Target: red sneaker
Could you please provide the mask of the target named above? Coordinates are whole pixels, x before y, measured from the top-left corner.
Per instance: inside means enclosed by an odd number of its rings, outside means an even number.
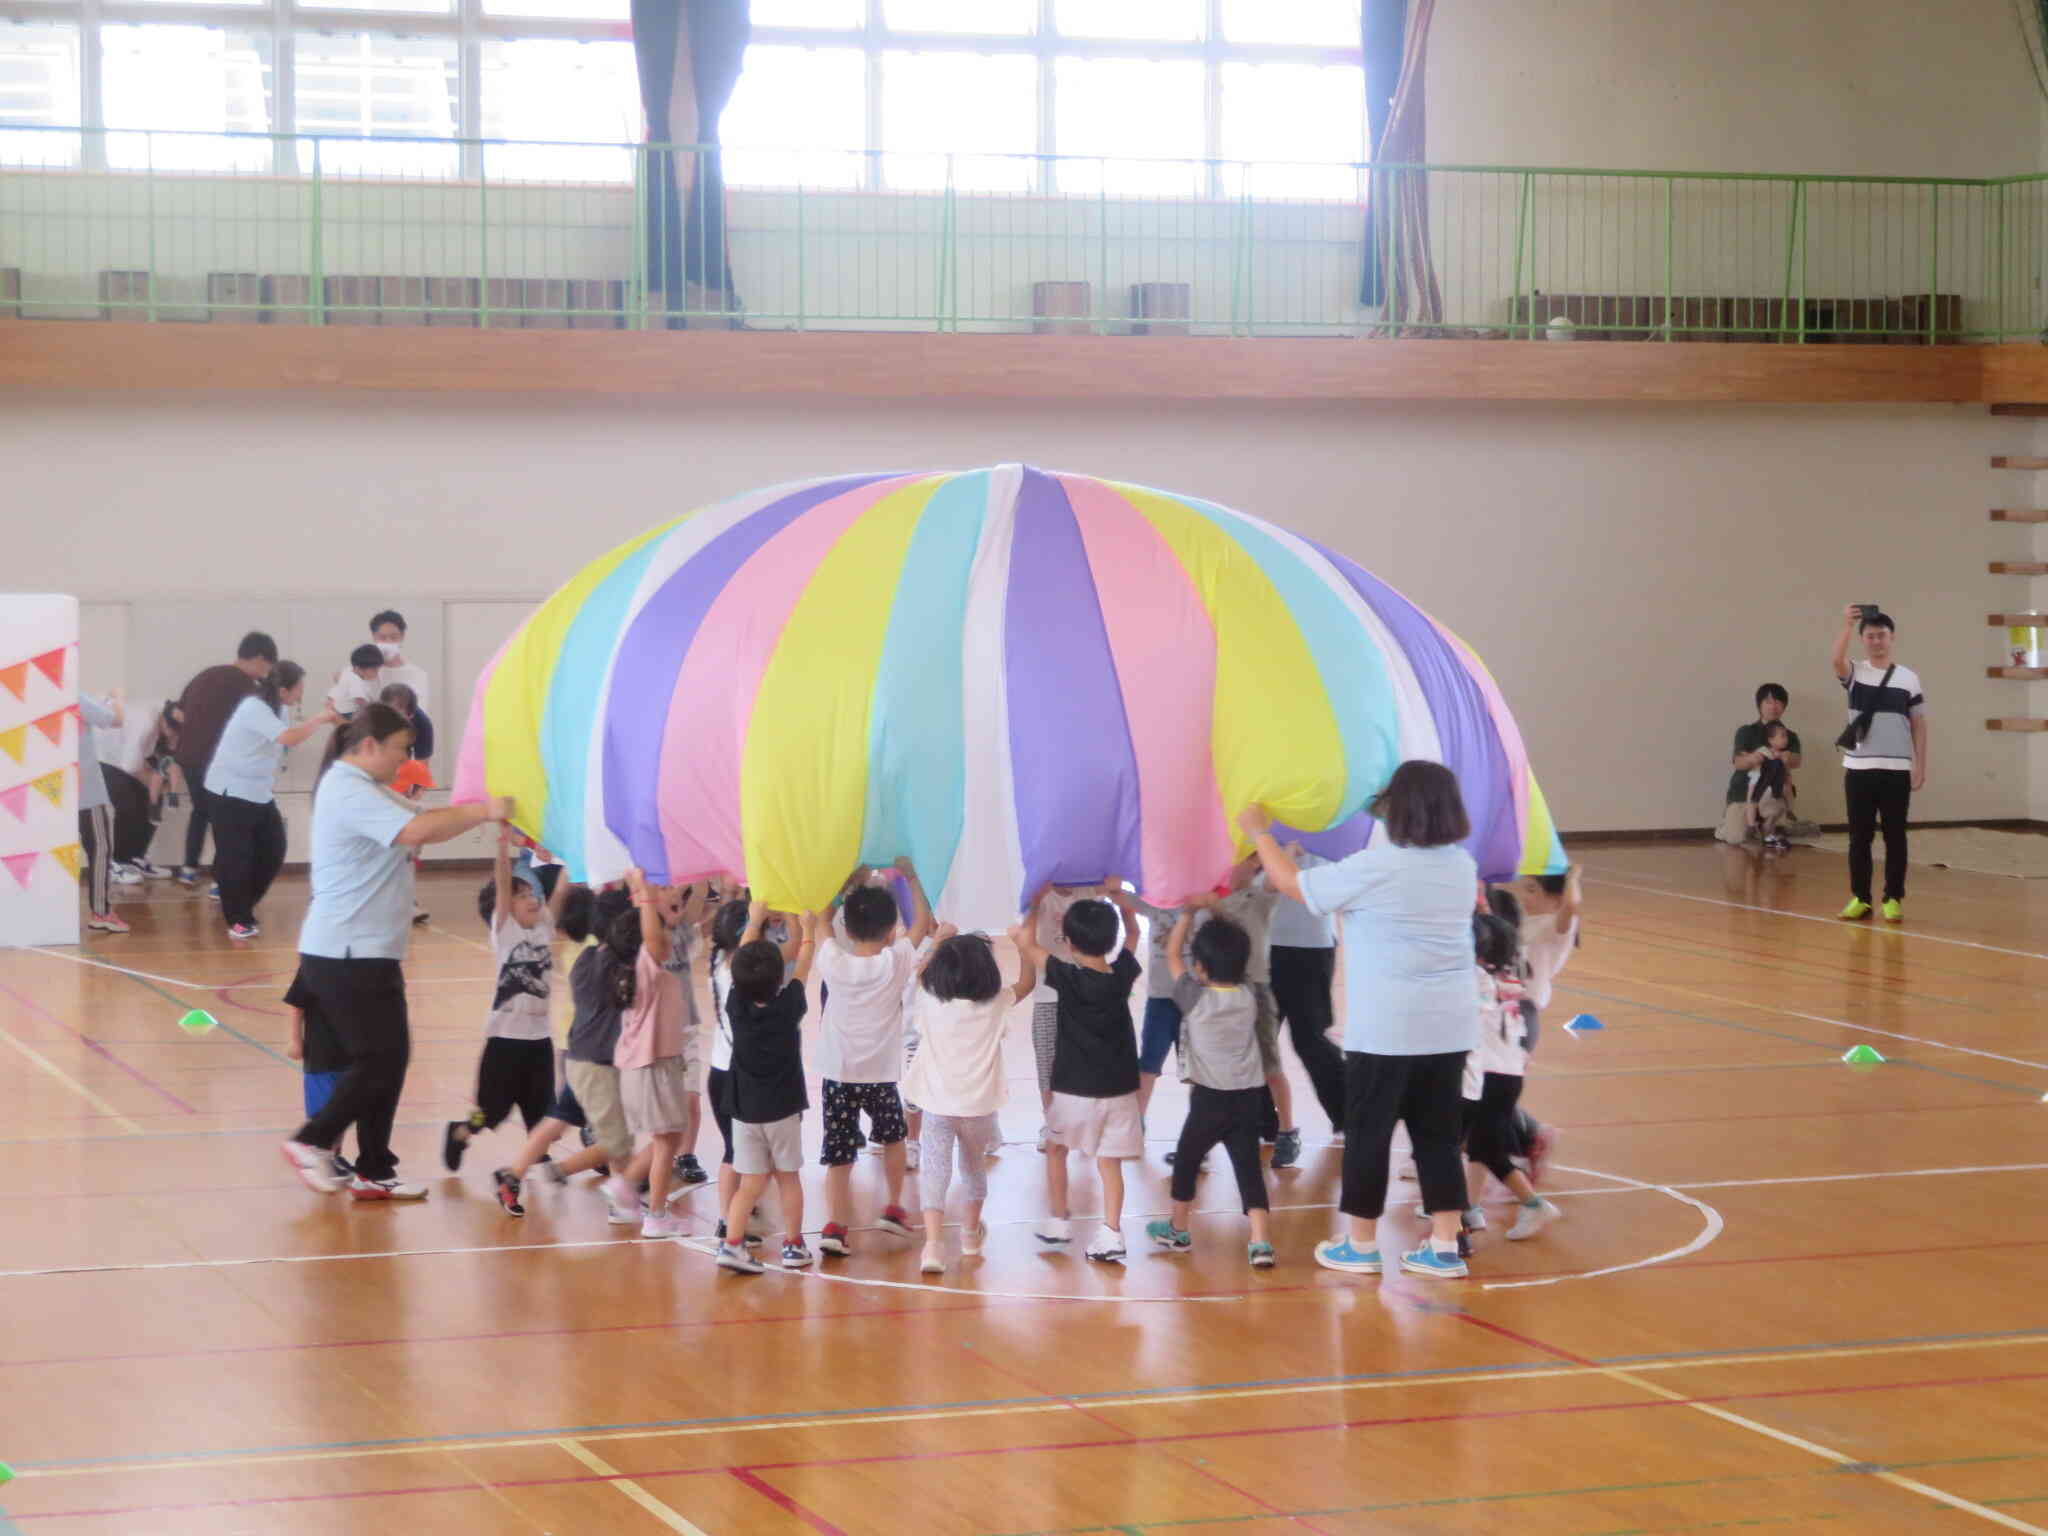
[[[824,1253],[834,1256],[848,1256],[852,1251],[848,1238],[847,1228],[840,1222],[827,1222],[820,1235],[818,1246]]]
[[[908,1215],[900,1205],[889,1205],[884,1207],[878,1218],[877,1225],[886,1232],[902,1237],[909,1237],[913,1235]]]

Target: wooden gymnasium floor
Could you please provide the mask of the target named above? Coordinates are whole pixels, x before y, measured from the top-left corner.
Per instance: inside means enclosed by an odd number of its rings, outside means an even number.
[[[0,1491],[0,1530],[68,1536],[139,1532],[915,1533],[1690,1532],[1750,1527],[1862,1533],[2048,1529],[2048,1105],[2048,890],[1980,876],[1917,870],[1907,927],[1840,927],[1841,861],[1802,851],[1766,867],[1719,847],[1664,845],[1592,853],[1588,941],[1567,976],[1532,1075],[1531,1102],[1562,1130],[1555,1190],[1569,1217],[1534,1244],[1482,1237],[1471,1282],[1357,1281],[1316,1269],[1309,1247],[1330,1228],[1337,1154],[1311,1106],[1305,1166],[1273,1178],[1281,1267],[1249,1272],[1227,1173],[1208,1174],[1191,1258],[1149,1251],[1141,1222],[1164,1208],[1163,1153],[1180,1120],[1181,1092],[1165,1084],[1126,1214],[1127,1268],[1038,1252],[1027,1223],[1041,1211],[1028,1047],[1018,1029],[987,1261],[925,1283],[914,1243],[862,1233],[856,1257],[804,1275],[725,1276],[702,1254],[609,1229],[591,1191],[539,1189],[523,1223],[501,1216],[487,1185],[513,1134],[481,1144],[459,1180],[438,1171],[440,1122],[465,1106],[488,983],[467,875],[433,877],[410,971],[417,1043],[398,1144],[435,1193],[425,1207],[359,1208],[299,1188],[274,1151],[300,1099],[276,998],[289,972],[303,881],[283,883],[256,946],[230,949],[208,904],[166,887],[124,905],[135,935],[66,954],[1,953],[0,1455],[20,1476]],[[194,1005],[220,1016],[216,1033],[191,1039],[175,1021]],[[1874,1043],[1888,1064],[1858,1070],[1837,1060],[1852,1043]],[[1583,1009],[1607,1028],[1575,1040],[1556,1025]],[[879,1170],[863,1159],[857,1192],[871,1216]],[[697,1193],[682,1206],[705,1231],[712,1197]]]

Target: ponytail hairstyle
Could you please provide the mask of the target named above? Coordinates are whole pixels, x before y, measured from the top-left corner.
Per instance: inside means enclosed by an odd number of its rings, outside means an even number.
[[[714,916],[710,930],[714,965],[719,955],[729,956],[738,949],[744,937],[750,915],[750,905],[747,899],[736,899],[725,902]]]
[[[605,934],[605,946],[610,963],[606,978],[606,989],[614,1005],[623,1012],[633,1007],[637,999],[636,966],[643,944],[641,916],[637,909],[628,909],[614,917]]]
[[[303,667],[293,661],[286,660],[277,663],[270,672],[259,684],[257,695],[275,713],[283,715],[282,695],[303,681],[305,674]]]
[[[335,729],[331,734],[316,777],[315,794],[328,769],[338,760],[366,741],[384,741],[397,732],[415,730],[412,722],[390,705],[379,703],[362,705],[346,724]],[[281,663],[273,677],[285,669]]]

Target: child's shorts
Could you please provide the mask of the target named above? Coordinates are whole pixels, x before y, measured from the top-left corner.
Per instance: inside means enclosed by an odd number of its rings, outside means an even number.
[[[898,1086],[892,1083],[843,1083],[828,1078],[822,1081],[824,1128],[821,1163],[829,1167],[854,1163],[860,1144],[860,1115],[867,1114],[874,1143],[885,1147],[906,1140],[907,1127]]]
[[[1091,1157],[1123,1159],[1140,1157],[1143,1150],[1143,1126],[1136,1092],[1108,1098],[1084,1097],[1055,1092],[1046,1119],[1049,1141]]]
[[[691,1093],[688,1066],[683,1056],[663,1057],[644,1067],[618,1069],[619,1092],[629,1130],[636,1136],[682,1133],[688,1129]]]
[[[595,1143],[603,1148],[607,1157],[622,1169],[633,1153],[633,1136],[626,1117],[620,1090],[620,1073],[613,1067],[565,1057],[563,1065],[566,1082],[582,1111]]]
[[[320,1113],[330,1100],[341,1073],[337,1071],[315,1073],[306,1071],[303,1080],[303,1094],[305,1114],[309,1120]]]
[[[794,1114],[777,1121],[764,1123],[733,1121],[733,1167],[741,1176],[800,1171],[802,1165],[801,1114]]]
[[[548,1109],[547,1117],[561,1122],[568,1126],[581,1129],[588,1125],[588,1120],[573,1090],[565,1080]]]

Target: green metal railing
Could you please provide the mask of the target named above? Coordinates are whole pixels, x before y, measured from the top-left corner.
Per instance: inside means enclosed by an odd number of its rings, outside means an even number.
[[[2041,280],[2048,239],[2048,177],[1930,179],[1471,166],[1297,164],[726,149],[719,160],[732,187],[723,201],[662,191],[712,152],[659,146],[0,127],[0,316],[309,324],[400,324],[648,329],[674,326],[1248,335],[1471,335],[1488,337],[1924,344],[2040,337],[2048,321]],[[723,208],[733,280],[722,278],[715,225]],[[1384,289],[1361,302],[1367,267],[1378,267]]]

